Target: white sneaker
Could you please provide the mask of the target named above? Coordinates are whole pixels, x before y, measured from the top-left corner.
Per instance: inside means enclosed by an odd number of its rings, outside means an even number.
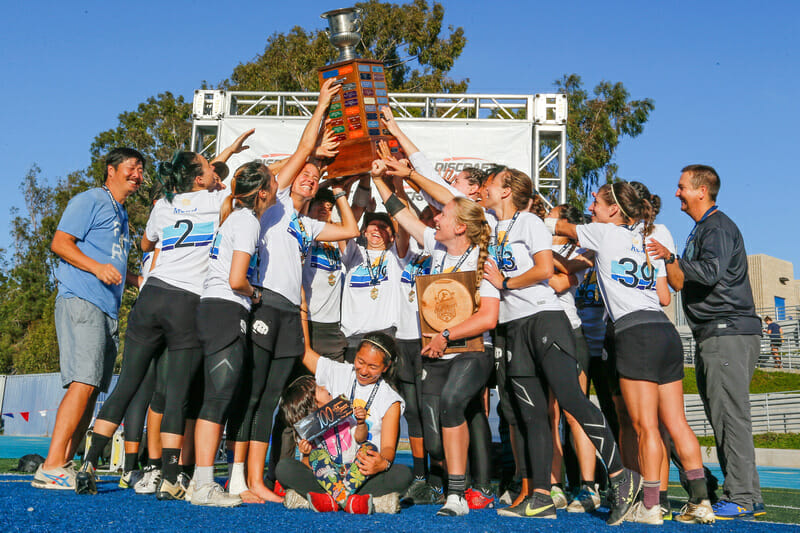
[[[193,478],[192,480],[190,480],[186,488],[185,494],[184,497],[184,501],[191,503],[195,490],[195,483]]]
[[[697,504],[687,502],[682,509],[680,514],[675,517],[675,520],[684,523],[698,523],[703,524],[714,523],[716,518],[709,500],[705,499]]]
[[[373,496],[372,500],[374,511],[375,513],[396,514],[400,512],[401,507],[399,493],[394,492],[378,497]]]
[[[134,484],[134,490],[136,494],[154,494],[161,480],[162,476],[161,470],[154,466],[146,466],[142,478]]]
[[[655,525],[663,525],[663,518],[660,505],[654,505],[651,509],[646,508],[642,501],[637,501],[624,521],[632,522]]]
[[[437,512],[437,516],[463,516],[469,513],[468,503],[464,497],[456,494],[451,494],[447,496],[446,502],[442,508]]]
[[[591,512],[600,507],[601,501],[600,497],[595,486],[584,484],[578,494],[567,507],[567,511],[571,513],[576,513]]]
[[[567,506],[567,499],[565,494],[563,490],[557,485],[552,485],[550,492],[551,498],[556,509],[565,509]]]
[[[43,465],[39,465],[35,473],[34,480],[30,483],[34,487],[43,489],[64,490],[74,490],[75,486],[76,471],[71,461],[63,466],[48,470],[43,470]]]
[[[286,509],[294,510],[295,509],[303,509],[310,510],[311,508],[308,500],[293,489],[287,489],[284,498],[283,504]]]
[[[194,505],[221,507],[235,507],[241,505],[242,501],[240,497],[226,493],[224,489],[216,482],[207,483],[200,487],[193,490],[191,502]],[[194,486],[192,481],[191,487]]]

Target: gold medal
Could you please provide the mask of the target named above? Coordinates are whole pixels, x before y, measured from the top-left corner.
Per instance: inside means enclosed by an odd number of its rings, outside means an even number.
[[[411,292],[410,290],[408,296],[408,301],[413,303],[415,299],[415,292],[412,288]]]
[[[377,286],[373,286],[370,292],[370,297],[374,300],[376,300],[378,296],[379,292],[379,290]]]
[[[334,286],[336,281],[336,276],[334,273],[330,273],[328,277],[328,282],[330,286]]]

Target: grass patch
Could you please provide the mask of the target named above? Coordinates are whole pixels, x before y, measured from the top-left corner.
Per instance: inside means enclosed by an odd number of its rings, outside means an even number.
[[[778,372],[769,372],[756,369],[750,387],[750,393],[755,394],[785,391],[800,390],[800,373]],[[697,394],[696,374],[694,367],[684,367],[683,389],[685,394]]]
[[[794,433],[766,433],[754,435],[754,447],[759,448],[788,449],[800,449],[800,434]],[[698,441],[701,446],[715,446],[715,438],[712,436],[698,437]]]

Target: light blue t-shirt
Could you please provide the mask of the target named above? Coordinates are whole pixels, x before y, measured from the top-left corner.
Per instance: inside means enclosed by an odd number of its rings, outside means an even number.
[[[59,283],[58,298],[78,297],[92,303],[112,318],[117,319],[124,286],[130,242],[128,227],[128,215],[124,207],[113,199],[110,193],[102,188],[94,188],[73,197],[68,204],[62,216],[57,229],[75,237],[78,248],[86,255],[102,264],[110,263],[122,274],[122,283],[111,286],[105,284],[92,274],[75,267],[61,259],[56,267],[55,276]]]

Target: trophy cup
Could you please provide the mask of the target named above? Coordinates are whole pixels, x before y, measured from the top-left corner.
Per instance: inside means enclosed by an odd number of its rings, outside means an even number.
[[[342,84],[342,91],[332,100],[328,113],[328,125],[340,143],[338,156],[327,166],[328,178],[356,175],[369,172],[372,162],[378,158],[378,141],[385,140],[396,158],[406,157],[401,153],[397,140],[380,123],[379,107],[389,103],[383,62],[360,58],[356,54],[355,47],[361,39],[361,9],[352,7],[326,12],[320,16],[328,21],[327,33],[330,41],[341,52],[336,62],[319,69],[320,84],[331,78]]]

